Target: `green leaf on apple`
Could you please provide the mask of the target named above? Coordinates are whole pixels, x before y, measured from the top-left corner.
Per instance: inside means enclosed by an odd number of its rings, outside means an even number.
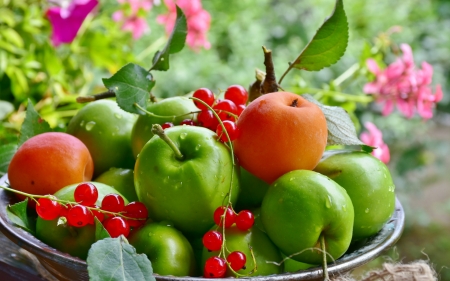
[[[176,5],[177,11],[177,15],[176,22],[168,41],[166,45],[162,51],[157,51],[153,59],[153,65],[150,69],[150,71],[153,70],[167,71],[169,68],[169,55],[176,53],[182,50],[185,44],[187,33],[187,23],[186,18],[184,14],[180,8]]]
[[[28,198],[26,198],[26,199],[18,203],[11,205],[8,206],[6,210],[8,217],[11,221],[12,223],[33,234],[34,234],[33,228],[27,213],[27,208]]]
[[[41,117],[35,109],[30,99],[28,99],[28,103],[27,107],[26,116],[24,121],[21,127],[19,139],[18,146],[22,145],[25,141],[34,136],[43,133],[52,131],[49,124],[43,119]]]
[[[346,50],[349,38],[348,23],[342,0],[337,0],[336,3],[335,8],[332,14],[317,31],[312,39],[297,58],[292,64],[293,68],[301,69],[311,71],[318,71],[335,63],[342,57]]]
[[[327,106],[322,104],[313,98],[311,95],[306,94],[301,96],[305,98],[305,99],[317,105],[321,109],[325,116],[327,122],[328,134],[327,145],[365,145],[357,136],[355,127],[350,117],[346,111],[342,108],[337,106]]]
[[[148,104],[150,90],[154,87],[155,83],[152,75],[146,70],[140,66],[132,63],[129,63],[123,67],[116,73],[112,77],[103,79],[103,83],[108,90],[114,92],[116,96],[118,105],[124,110],[131,113],[141,114],[145,114],[134,105],[137,104],[143,108],[147,108],[147,102]]]
[[[111,237],[108,232],[100,221],[99,221],[97,217],[94,217],[95,223],[95,241],[97,241],[101,240],[105,238],[109,238]]]
[[[363,151],[370,154],[371,153],[372,153],[374,149],[377,149],[374,147],[366,145],[362,145],[362,151]]]
[[[1,146],[0,147],[0,175],[3,175],[7,173],[8,167],[10,162],[18,147],[17,144],[11,143],[9,144],[5,144]]]
[[[111,281],[156,281],[150,261],[145,254],[137,254],[135,248],[122,236],[115,238],[106,238],[98,241],[91,246],[88,255],[87,260],[89,280],[94,281],[110,280]]]

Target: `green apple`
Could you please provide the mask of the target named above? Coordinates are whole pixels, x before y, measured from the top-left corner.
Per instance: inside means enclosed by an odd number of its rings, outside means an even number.
[[[173,222],[175,227],[188,236],[201,236],[214,225],[213,215],[215,210],[229,200],[235,205],[239,192],[239,166],[232,162],[231,153],[226,145],[217,140],[217,135],[208,128],[182,125],[159,131],[172,142],[172,146],[158,136],[155,136],[147,142],[137,158],[135,169],[135,187],[139,200],[147,206],[151,218],[156,221],[167,220]]]
[[[285,255],[289,256],[293,255],[292,259],[305,263],[314,264],[322,264],[323,256],[321,250],[309,250],[324,247],[326,252],[336,259],[343,255],[349,247],[352,237],[354,214],[352,202],[345,189],[327,177],[313,171],[305,170],[295,170],[285,174],[272,183],[262,202],[261,211],[261,220],[268,235],[271,239]]]
[[[249,247],[251,247],[256,262],[257,270],[248,276],[263,276],[282,273],[283,269],[283,265],[274,264],[281,262],[282,258],[279,250],[264,232],[262,232],[259,228],[253,227],[246,231],[239,230],[234,224],[232,227],[225,229],[225,235],[226,247],[230,253],[234,251],[239,251],[245,254],[246,258],[245,268],[237,271],[237,273],[246,275],[250,273],[255,267],[250,249]],[[219,251],[210,251],[204,247],[202,257],[202,264],[203,266],[208,258],[219,255]],[[228,268],[225,276],[234,276],[234,273]],[[212,230],[216,230],[215,226]],[[219,229],[220,233],[223,230]]]
[[[235,209],[237,210],[250,209],[260,207],[262,200],[268,189],[270,185],[264,181],[258,178],[243,168],[241,166],[240,173],[240,178],[241,188],[238,200]]]
[[[193,276],[196,268],[194,253],[190,244],[184,235],[175,228],[162,223],[151,222],[132,232],[128,238],[129,243],[136,248],[137,253],[143,253],[147,255],[152,264],[153,272],[162,275],[185,276]]]
[[[131,202],[138,201],[134,185],[134,172],[132,169],[116,168],[113,167],[103,173],[93,180],[95,181],[103,183],[108,185],[112,187],[118,191],[123,195]]]
[[[329,151],[316,167],[314,170],[331,178],[345,189],[350,197],[353,203],[355,214],[355,218],[353,230],[353,239],[356,240],[367,238],[377,233],[389,219],[392,215],[395,209],[395,187],[390,173],[386,165],[378,159],[370,154],[364,152],[354,151]]]
[[[152,128],[152,124],[162,124],[166,122],[170,122],[176,125],[180,124],[185,119],[190,118],[195,119],[196,115],[195,113],[189,114],[191,112],[197,112],[199,109],[194,104],[192,100],[187,97],[176,96],[174,97],[166,98],[150,104],[146,109],[154,115],[140,115],[133,127],[131,139],[132,139],[132,149],[134,157],[137,158],[137,156],[146,143],[153,137]]]
[[[44,220],[38,216],[36,224],[36,237],[43,242],[61,251],[82,259],[86,259],[89,250],[91,246],[95,241],[95,225],[88,224],[88,225],[79,228],[63,224],[58,226],[58,219],[52,220]],[[96,202],[96,205],[100,206],[103,199],[107,194],[114,193],[121,195],[124,198],[125,204],[128,204],[128,200],[113,188],[102,183],[94,182],[90,182],[97,187],[98,193],[98,198]],[[59,199],[74,202],[74,191],[78,184],[73,184],[63,188],[54,194]]]
[[[70,121],[67,128],[67,132],[81,140],[88,148],[94,162],[94,176],[98,176],[112,167],[125,168],[133,168],[134,164],[134,159],[131,148],[131,132],[136,119],[135,115],[124,111],[120,108],[115,101],[109,100],[98,100],[89,103],[80,110]]]

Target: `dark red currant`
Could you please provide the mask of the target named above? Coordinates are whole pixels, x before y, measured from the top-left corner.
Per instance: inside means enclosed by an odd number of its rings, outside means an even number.
[[[225,212],[225,228],[229,228],[230,227],[234,224],[236,215],[235,215],[234,211],[230,208],[226,208],[225,206],[219,206],[215,211],[213,217],[214,215],[214,220],[217,225],[222,226],[223,226],[223,216]]]
[[[82,183],[77,186],[74,192],[74,198],[76,202],[82,205],[86,206],[90,206],[95,204],[98,198],[98,191],[94,184],[87,182],[83,183]]]
[[[228,137],[223,131],[223,129],[221,125],[217,125],[216,133],[218,136],[219,140],[223,142],[227,142],[229,141],[228,138],[229,137],[231,142],[238,138],[239,134],[239,132],[237,126],[235,122],[228,120],[226,120],[222,122],[228,134]]]
[[[125,206],[123,214],[124,216],[137,219],[138,220],[129,219],[127,220],[128,224],[132,227],[136,227],[145,224],[146,220],[148,216],[148,211],[146,207],[143,203],[135,201],[134,201]]]
[[[93,214],[89,211],[87,207],[82,205],[76,205],[69,209],[66,217],[67,219],[68,224],[75,227],[82,227],[86,225],[90,222],[91,222],[93,218]]]
[[[180,125],[182,125],[195,126],[195,122],[191,119],[183,119],[185,120],[181,121]]]
[[[214,104],[213,108],[217,113],[222,121],[226,120],[230,120],[235,121],[235,117],[234,116],[229,114],[230,113],[236,115],[237,115],[237,108],[235,104],[230,100],[224,99],[226,100],[219,100]]]
[[[93,216],[92,217],[92,221],[91,219],[90,224],[95,224],[95,222],[94,217],[95,217],[101,222],[103,222],[105,218],[105,215],[101,212],[97,210],[92,210],[92,209],[90,210]],[[93,206],[89,206],[92,208],[99,209],[100,207],[95,205]]]
[[[214,256],[206,260],[204,268],[204,277],[211,278],[217,278],[224,277],[226,272],[226,261],[223,259],[216,256]]]
[[[243,253],[239,251],[234,251],[227,256],[227,260],[229,264],[230,262],[230,267],[235,271],[237,271],[244,268],[245,270],[246,259],[246,255]]]
[[[39,198],[37,203],[36,206],[36,211],[39,216],[40,217],[45,220],[52,220],[58,218],[60,214],[62,208],[60,203],[56,201],[51,200],[47,198]]]
[[[174,124],[170,122],[166,122],[161,125],[162,129],[166,129],[174,126]]]
[[[204,246],[210,251],[216,251],[221,249],[223,241],[223,238],[221,233],[217,231],[211,230],[207,232],[206,232],[203,237],[202,240]]]
[[[247,210],[243,210],[239,212],[236,218],[236,225],[240,230],[244,230],[245,231],[249,229],[253,226],[254,222],[254,216],[252,212]]]
[[[199,125],[207,128],[213,131],[216,129],[219,122],[216,118],[211,110],[204,110],[199,113],[198,112],[197,118]]]

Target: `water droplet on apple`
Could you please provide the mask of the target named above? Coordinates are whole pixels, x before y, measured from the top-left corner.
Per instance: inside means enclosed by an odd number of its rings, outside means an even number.
[[[347,210],[346,207],[345,203],[343,206],[342,204],[342,208],[345,212]]]
[[[181,138],[179,139],[185,139],[187,135],[187,133],[181,133],[179,137]]]
[[[117,113],[114,114],[114,115],[116,118],[121,119],[122,117],[122,115]]]
[[[197,152],[200,148],[201,146],[199,143],[198,145],[196,145],[195,149]]]
[[[80,127],[83,127],[85,123],[85,120],[82,120],[80,123]]]
[[[96,124],[94,121],[89,121],[86,125],[85,127],[87,131],[91,131]]]
[[[332,203],[331,198],[328,194],[328,196],[325,201],[326,201],[325,204],[326,208],[330,208],[331,206],[331,201]]]
[[[365,213],[369,213],[369,208],[366,208],[365,211]]]
[[[387,176],[388,175],[384,174],[384,178],[387,178]]]
[[[288,180],[292,181],[295,180],[295,177],[293,177]]]

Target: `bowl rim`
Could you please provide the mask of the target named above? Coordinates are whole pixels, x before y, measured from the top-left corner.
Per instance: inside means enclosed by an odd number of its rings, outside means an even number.
[[[363,246],[350,253],[347,253],[332,263],[328,263],[328,272],[330,276],[336,276],[360,266],[374,259],[393,246],[400,238],[404,230],[405,218],[404,210],[400,201],[395,196],[395,207],[394,212],[390,219],[377,234],[370,238],[368,242]],[[23,229],[14,225],[8,218],[4,202],[8,201],[9,206],[10,199],[13,195],[0,187],[0,229],[6,237],[22,248],[40,257],[54,261],[59,263],[63,259],[65,264],[69,264],[82,270],[87,270],[87,265],[86,261],[62,252],[42,242],[30,233]],[[293,273],[284,273],[266,276],[243,277],[242,279],[256,281],[276,281],[299,280],[309,280],[321,278],[323,274],[322,266],[309,269],[300,271]],[[189,277],[165,276],[154,274],[155,278],[159,281],[200,281],[212,278],[196,277]],[[7,174],[0,178],[0,185],[6,185],[8,180]],[[214,280],[230,280],[230,278],[214,278]]]

